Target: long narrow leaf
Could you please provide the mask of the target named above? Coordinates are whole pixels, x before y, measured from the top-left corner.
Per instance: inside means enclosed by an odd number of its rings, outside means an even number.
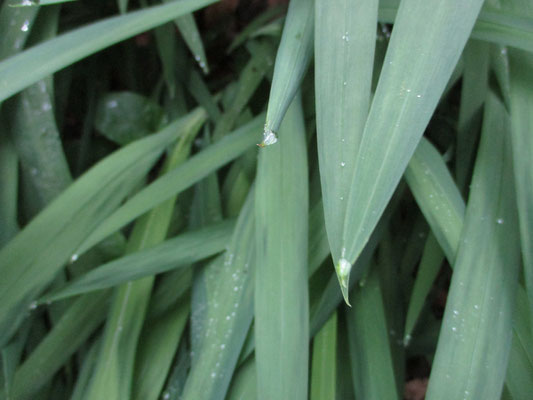
[[[289,110],[280,130],[280,144],[262,149],[259,160],[255,211],[256,225],[257,266],[255,292],[255,333],[258,380],[258,398],[288,400],[306,399],[308,388],[308,351],[309,321],[307,275],[308,208],[307,159],[303,115],[300,100],[298,96]]]
[[[367,120],[355,166],[344,226],[342,246],[344,257],[337,261],[337,267],[348,271],[359,255],[392,195],[424,131],[457,62],[483,2],[479,0],[466,3],[456,0],[443,2],[436,0],[421,2],[417,0],[403,0],[400,6],[376,92]],[[430,34],[421,35],[422,31]]]

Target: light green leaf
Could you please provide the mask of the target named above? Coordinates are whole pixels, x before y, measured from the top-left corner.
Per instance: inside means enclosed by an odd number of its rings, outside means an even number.
[[[257,265],[255,291],[255,335],[258,378],[258,399],[306,399],[308,388],[308,352],[309,322],[307,274],[308,220],[308,187],[307,156],[303,115],[299,95],[289,110],[280,130],[279,145],[269,146],[262,150],[259,158],[255,208],[256,226]]]
[[[315,59],[315,89],[316,99],[318,152],[326,226],[333,260],[345,259],[342,250],[342,235],[350,186],[353,178],[356,159],[353,155],[357,154],[369,108],[376,37],[376,25],[378,4],[377,0],[361,2],[354,0],[344,1],[316,0]],[[339,267],[348,263],[338,263],[337,270],[340,285],[347,304],[349,275],[344,274]]]
[[[337,350],[337,313],[334,313],[325,325],[317,334],[314,339],[313,346],[312,373],[311,384],[311,400],[335,399],[336,395],[336,378],[337,372],[336,368],[337,360],[336,354]]]
[[[447,300],[445,312],[429,383],[427,400],[456,398],[477,399],[499,399],[503,386],[511,343],[514,296],[517,288],[520,251],[519,247],[512,167],[509,120],[503,105],[493,94],[489,94],[485,109],[482,136],[475,167],[464,227]]]
[[[355,166],[355,170],[348,198],[342,245],[344,257],[337,261],[337,267],[348,271],[363,249],[393,193],[423,133],[458,60],[482,4],[482,0],[465,3],[459,0],[442,1],[434,0],[422,2],[415,0],[403,0],[400,6],[378,85],[366,123]]]
[[[266,120],[264,130],[264,137],[262,145],[270,145],[277,141],[276,134],[287,111],[299,87],[307,68],[313,52],[314,16],[314,0],[291,0],[286,18],[280,45],[277,52],[271,89],[268,103]]]

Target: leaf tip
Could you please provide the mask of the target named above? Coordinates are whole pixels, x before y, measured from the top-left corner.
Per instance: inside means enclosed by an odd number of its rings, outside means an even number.
[[[349,300],[349,279],[350,273],[352,266],[350,262],[344,258],[340,258],[336,266],[336,270],[340,285],[342,294],[346,304],[351,307]]]

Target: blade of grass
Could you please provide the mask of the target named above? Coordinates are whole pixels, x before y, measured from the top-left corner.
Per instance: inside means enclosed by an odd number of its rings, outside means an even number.
[[[165,147],[176,139],[176,128],[184,122],[178,121],[157,134],[138,141],[118,151],[99,163],[74,183],[55,200],[0,251],[0,273],[3,278],[0,284],[0,345],[5,343],[24,315],[21,311],[26,309],[35,296],[49,283],[80,244],[118,205],[127,194],[146,173],[159,156]]]
[[[438,242],[443,250],[449,262],[453,265],[455,261],[457,247],[462,229],[465,206],[458,188],[455,183],[440,154],[430,142],[423,138],[420,142],[405,172],[405,178],[421,210]]]
[[[20,90],[61,69],[87,56],[137,34],[169,21],[186,13],[196,10],[214,2],[216,0],[182,0],[163,5],[156,6],[119,16],[106,19],[61,35],[51,40],[33,47],[0,63],[0,101],[4,100]],[[55,57],[49,57],[51,53]]]
[[[133,385],[133,400],[157,400],[163,387],[170,368],[180,340],[183,335],[184,329],[189,317],[190,305],[189,299],[185,299],[157,319],[150,319],[150,312],[148,315],[147,322],[144,326],[139,343],[135,364],[136,364]]]
[[[204,74],[209,74],[209,68],[204,48],[196,22],[192,13],[188,13],[174,20],[175,24],[179,30],[184,40]],[[174,1],[176,0],[165,0],[165,2]]]
[[[455,170],[457,178],[457,185],[463,193],[465,191],[469,182],[467,180],[471,175],[475,157],[475,152],[479,138],[482,116],[483,104],[485,100],[488,88],[489,62],[489,43],[472,40],[465,45],[464,56],[465,64],[463,73],[457,137],[456,161]]]
[[[307,156],[303,115],[299,95],[289,110],[280,130],[280,144],[263,149],[259,157],[255,211],[256,225],[257,267],[255,285],[255,331],[258,390],[258,399],[306,399],[308,389],[308,345],[309,329],[308,288],[307,283],[308,213]]]
[[[517,202],[519,215],[520,237],[522,251],[524,262],[524,274],[527,293],[529,300],[530,317],[533,321],[533,197],[533,172],[531,168],[531,160],[533,156],[533,141],[531,137],[533,130],[533,117],[531,112],[533,105],[533,57],[528,53],[512,50],[510,54],[511,60],[511,127],[513,152],[514,176],[517,194]]]
[[[39,11],[39,7],[29,7],[19,8],[11,7],[8,1],[4,1],[1,6],[0,11],[0,37],[2,37],[2,41],[0,44],[0,60],[7,58],[21,51],[24,46],[33,26],[34,21]]]
[[[18,158],[14,147],[10,140],[6,137],[3,129],[3,125],[0,120],[0,178],[2,182],[2,190],[0,193],[0,220],[3,222],[0,225],[0,249],[18,232],[17,211],[18,189]]]
[[[264,115],[259,115],[250,122],[193,157],[182,165],[172,170],[143,189],[134,196],[105,221],[80,247],[76,253],[81,254],[137,217],[174,195],[181,192],[238,156],[257,142],[257,132],[261,125],[261,121]]]
[[[318,152],[326,226],[333,260],[344,258],[342,251],[342,236],[348,197],[354,171],[356,158],[352,155],[357,154],[369,107],[376,38],[376,27],[378,3],[376,0],[363,2],[353,1],[333,2],[325,0],[316,0],[316,7],[315,11],[317,16],[315,34],[315,87],[316,99]],[[349,276],[337,267],[337,272],[341,289],[347,303]]]
[[[513,317],[513,338],[510,351],[509,362],[506,374],[506,387],[513,399],[527,399],[533,391],[533,361],[533,333],[531,322],[527,294],[523,287],[519,284],[517,292],[515,313]]]
[[[524,8],[519,6],[518,10],[511,11],[507,10],[484,9],[480,12],[471,34],[471,38],[474,39],[497,43],[501,45],[514,47],[528,51],[533,51],[533,22],[531,13],[524,15]],[[391,23],[395,23],[396,15],[398,11],[399,0],[380,1],[379,18],[380,22]],[[504,6],[508,2],[503,2]]]
[[[267,108],[267,112],[262,145],[270,145],[277,141],[276,136],[286,112],[296,94],[307,68],[313,52],[314,10],[314,0],[291,0],[286,18],[280,45],[277,52],[271,89]]]
[[[154,277],[150,276],[133,282],[128,282],[115,289],[115,293],[102,339],[102,347],[89,388],[87,390],[87,400],[109,398],[131,397],[135,357],[139,337],[144,320],[154,281]],[[147,214],[137,220],[129,239],[126,253],[131,253],[155,246],[165,239],[170,223],[177,195],[169,198]],[[194,138],[204,122],[206,115],[202,112],[202,118],[197,119],[191,124],[184,124],[180,127],[181,133],[180,139],[168,156],[161,171],[162,176],[185,161],[189,155]]]
[[[202,337],[197,339],[199,344],[182,396],[184,400],[217,399],[221,400],[225,398],[245,339],[253,317],[253,285],[255,272],[254,259],[255,254],[254,235],[254,219],[253,215],[254,197],[251,192],[240,214],[225,255],[216,259],[206,270],[206,280],[211,280],[210,292],[206,293],[207,301],[204,330],[199,333]]]
[[[352,309],[346,311],[348,325],[350,358],[352,369],[352,376],[356,397],[362,399],[376,399],[391,400],[399,398],[396,387],[394,369],[389,338],[382,293],[376,268],[371,268],[370,274],[362,287],[355,287]]]
[[[13,384],[13,397],[19,399],[32,399],[36,392],[44,386],[64,364],[68,359],[87,339],[105,319],[105,311],[108,307],[110,295],[109,290],[81,297],[74,302],[62,316],[58,322],[37,347],[17,370]]]
[[[366,123],[358,154],[349,196],[343,234],[342,247],[346,249],[344,256],[336,264],[348,272],[364,247],[402,175],[425,129],[465,44],[483,2],[479,0],[467,3],[456,0],[444,2],[435,1],[421,2],[414,0],[404,0],[400,6],[378,85]]]
[[[336,395],[336,377],[337,373],[336,368],[337,360],[336,356],[337,342],[337,313],[334,313],[328,321],[315,337],[313,345],[312,371],[311,382],[311,400],[335,399]]]
[[[427,400],[456,398],[479,399],[499,399],[503,386],[513,331],[511,326],[515,294],[518,282],[519,248],[516,210],[515,205],[508,117],[502,103],[493,94],[489,94],[484,114],[483,131],[477,159],[461,242],[459,248],[428,388]]]
[[[108,288],[130,281],[172,270],[172,269],[185,267],[192,263],[196,262],[222,251],[226,246],[227,238],[234,229],[233,221],[220,222],[199,230],[185,233],[151,248],[135,252],[97,267],[69,284],[65,287],[44,296],[39,302],[43,303],[57,300],[92,291]]]
[[[427,239],[419,266],[414,286],[411,294],[406,317],[403,341],[404,346],[408,346],[411,340],[413,331],[416,323],[422,311],[426,298],[430,291],[436,278],[444,259],[444,254],[438,242],[433,234],[430,234]]]

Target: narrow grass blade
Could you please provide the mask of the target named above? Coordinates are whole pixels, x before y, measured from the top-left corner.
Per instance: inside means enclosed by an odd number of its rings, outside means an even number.
[[[475,151],[479,138],[482,116],[483,104],[485,100],[488,88],[489,62],[489,43],[472,40],[467,43],[464,52],[464,58],[465,62],[463,74],[458,124],[456,158],[455,172],[457,177],[457,185],[464,193],[468,184],[468,179],[471,175],[475,157]]]
[[[307,156],[303,115],[299,95],[289,110],[280,130],[280,144],[262,149],[259,160],[255,209],[256,227],[257,265],[255,295],[255,331],[258,390],[258,399],[306,399],[308,388],[308,348],[309,326],[307,271],[308,211]]]
[[[271,89],[268,103],[266,120],[264,130],[264,137],[262,145],[270,145],[277,141],[276,134],[287,111],[299,87],[307,68],[313,52],[314,10],[314,0],[291,0],[286,19],[280,45],[277,52]]]
[[[392,195],[424,131],[457,62],[483,2],[479,0],[467,3],[456,0],[442,2],[435,0],[424,2],[416,0],[403,0],[400,6],[378,85],[366,123],[357,158],[349,196],[344,228],[342,247],[346,249],[342,263],[347,272],[359,255]]]
[[[213,134],[213,140],[218,141],[232,129],[241,113],[248,103],[269,69],[271,68],[272,62],[272,52],[270,48],[266,43],[258,44],[252,42],[249,46],[253,49],[252,56],[240,73],[239,79],[236,83],[234,94],[230,104],[217,122]]]
[[[256,364],[254,359],[251,359],[240,367],[233,381],[228,394],[228,400],[255,400],[257,397],[257,379]]]
[[[208,303],[203,330],[197,340],[199,344],[182,396],[183,400],[224,399],[231,381],[238,359],[253,317],[253,285],[255,273],[254,258],[255,254],[254,233],[254,196],[251,192],[241,212],[231,239],[224,257],[220,257],[207,267],[205,279],[210,280],[211,291],[206,294]]]
[[[471,38],[496,43],[505,46],[510,46],[529,51],[533,51],[533,21],[531,13],[524,13],[525,8],[521,5],[514,10],[502,9],[497,10],[485,8],[480,12],[471,34]],[[386,23],[395,23],[396,15],[398,11],[399,0],[380,1],[379,20]],[[507,9],[510,2],[506,1],[502,3]]]
[[[513,336],[509,358],[509,363],[506,374],[506,380],[505,384],[506,388],[511,395],[512,399],[528,399],[533,391],[533,353],[533,326],[531,325],[530,312],[526,292],[523,287],[519,284],[517,292],[515,313],[513,317]]]
[[[195,20],[193,14],[189,13],[175,19],[175,23],[179,30],[185,42],[193,55],[195,60],[205,74],[209,74],[209,68],[202,40]],[[176,0],[164,0],[167,2]]]
[[[2,190],[0,194],[0,219],[2,223],[0,226],[0,248],[4,246],[18,231],[17,213],[18,185],[19,174],[18,169],[18,158],[14,147],[10,140],[7,139],[3,130],[3,126],[0,121],[0,178],[2,182]]]
[[[133,282],[128,282],[115,289],[115,293],[102,339],[102,347],[92,380],[87,392],[87,400],[107,398],[130,398],[132,394],[134,363],[139,337],[149,302],[155,276],[150,276]],[[126,253],[131,253],[158,245],[165,239],[171,220],[177,195],[169,198],[144,216],[137,220],[129,239]],[[168,156],[161,170],[162,175],[167,173],[188,158],[194,138],[201,127],[201,123],[184,124],[179,127],[181,135],[180,139]]]
[[[511,343],[514,300],[518,282],[518,271],[520,254],[514,193],[509,122],[505,109],[495,95],[489,94],[484,115],[483,131],[477,159],[461,242],[459,248],[428,388],[427,400],[456,398],[477,399],[499,399],[503,386]]]
[[[531,314],[530,317],[533,321],[533,187],[533,172],[531,166],[531,162],[533,155],[533,140],[531,136],[533,131],[533,117],[532,113],[533,101],[533,56],[528,53],[512,50],[511,54],[511,117],[514,175],[516,188],[519,217],[521,249],[524,261],[524,273]]]
[[[214,2],[214,0],[183,0],[163,5],[156,6],[124,15],[110,18],[64,34],[10,58],[0,63],[0,101],[4,100],[20,90],[61,69],[87,56],[137,34],[169,21],[177,17],[203,7]],[[55,57],[49,57],[51,53]]]
[[[185,299],[155,321],[148,316],[147,322],[144,326],[137,351],[135,373],[133,383],[133,400],[156,400],[158,399],[170,369],[179,342],[183,335],[189,317],[190,303],[189,299]]]
[[[349,191],[354,172],[356,158],[365,123],[369,108],[376,37],[376,25],[378,4],[377,0],[363,2],[316,0],[315,59],[315,87],[316,99],[318,152],[326,226],[333,259],[338,260],[345,257],[342,251],[342,236]],[[347,303],[349,275],[337,268],[337,272],[342,292]]]
[[[350,358],[351,362],[353,384],[357,399],[374,399],[393,400],[399,398],[395,381],[394,369],[382,295],[376,268],[372,268],[370,273],[363,287],[356,287],[355,290],[352,309],[347,309],[346,313],[348,325]]]
[[[177,38],[176,38],[174,25],[169,22],[154,29],[159,58],[160,58],[164,77],[168,92],[171,98],[174,98],[176,94],[176,58],[177,60],[176,44]]]
[[[78,254],[83,253],[106,237],[144,213],[174,195],[181,192],[238,156],[257,143],[257,132],[261,125],[261,120],[265,116],[260,115],[250,122],[193,157],[182,165],[174,169],[143,189],[122,206],[111,216],[79,247]]]
[[[1,6],[0,11],[0,36],[3,40],[0,44],[0,61],[22,51],[28,37],[32,29],[34,21],[39,11],[39,7],[28,7],[22,8],[14,7],[10,7],[8,1],[4,1]]]
[[[22,310],[26,308],[33,299],[53,278],[82,242],[118,205],[157,159],[161,153],[176,137],[176,124],[172,124],[158,134],[133,143],[103,160],[75,182],[41,213],[23,230],[0,251],[0,273],[2,277],[0,284],[0,344],[5,343],[23,316]]]
[[[462,230],[465,206],[459,191],[439,152],[430,142],[423,138],[420,142],[405,172],[405,178],[422,212],[449,261],[453,265],[455,261],[457,248]]]
[[[337,346],[337,313],[334,313],[325,325],[317,334],[314,339],[313,346],[312,368],[311,389],[311,400],[336,399],[336,378],[337,372],[336,368],[337,360],[336,354]]]
[[[17,370],[15,376],[13,387],[13,397],[19,399],[32,399],[36,392],[44,386],[64,364],[73,353],[79,348],[104,320],[111,292],[105,291],[81,297],[74,302],[66,311],[58,322],[37,347]]]
[[[228,237],[234,229],[234,221],[225,221],[194,232],[188,232],[166,241],[157,246],[130,254],[95,268],[58,291],[45,295],[39,302],[50,302],[96,290],[112,287],[125,282],[132,281],[178,268],[187,266],[224,250]]]
[[[405,325],[403,341],[404,346],[408,346],[410,342],[415,325],[419,317],[425,303],[426,298],[430,291],[436,278],[444,259],[444,254],[438,242],[433,234],[430,234],[427,239],[419,266],[414,286],[411,295],[408,307]]]

